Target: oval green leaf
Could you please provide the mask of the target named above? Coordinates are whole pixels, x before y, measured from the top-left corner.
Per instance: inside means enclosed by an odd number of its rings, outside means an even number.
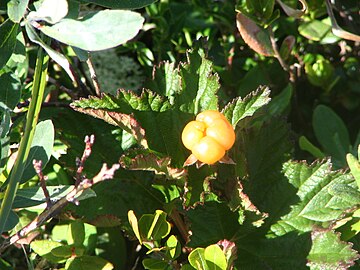
[[[81,246],[83,243],[85,239],[85,229],[84,224],[83,222],[79,220],[75,220],[69,224],[69,227],[67,239],[68,244],[72,244],[75,246]]]
[[[270,38],[269,32],[266,30],[260,27],[251,19],[246,16],[240,12],[237,13],[236,20],[238,30],[246,44],[248,44],[251,49],[260,54],[266,56],[273,56],[274,52]]]
[[[215,245],[211,245],[206,248],[204,253],[205,257],[205,259],[209,268],[209,270],[226,270],[227,268],[227,261],[224,253],[218,245],[214,244]]]
[[[145,239],[150,240],[156,240],[154,241],[160,240],[168,235],[171,229],[171,227],[170,223],[166,221],[166,213],[160,210],[156,210],[156,213],[152,215],[153,214],[146,214],[141,217],[138,223],[140,234],[143,240]]]
[[[203,248],[197,248],[191,252],[188,257],[189,262],[195,269],[200,270],[210,270],[206,262],[205,257],[205,249]]]
[[[79,20],[68,19],[66,18],[51,26],[43,26],[39,28],[43,33],[66,44],[77,47],[84,50],[91,51],[105,50],[122,44],[136,36],[136,35],[142,27],[144,19],[140,14],[131,11],[117,10],[103,10],[89,13]]]

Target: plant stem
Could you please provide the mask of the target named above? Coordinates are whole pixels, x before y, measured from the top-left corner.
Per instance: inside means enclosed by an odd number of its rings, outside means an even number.
[[[276,43],[273,31],[271,26],[268,27],[269,30],[270,38],[272,46],[275,56],[278,60],[280,64],[284,71],[288,72],[289,76],[289,79],[292,84],[294,84],[296,79],[294,74],[292,70],[291,70],[289,66],[284,60],[281,56]]]
[[[25,163],[28,157],[40,111],[43,99],[46,82],[47,69],[49,58],[40,46],[39,48],[34,77],[32,92],[32,96],[26,118],[25,130],[22,138],[20,144],[16,161],[9,176],[9,183],[5,192],[4,198],[1,205],[0,214],[0,233],[4,231],[5,227],[13,202],[14,198],[22,177]]]

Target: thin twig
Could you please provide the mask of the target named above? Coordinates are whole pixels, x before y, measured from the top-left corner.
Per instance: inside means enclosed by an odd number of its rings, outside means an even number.
[[[76,172],[76,179],[75,186],[79,185],[79,184],[82,180],[83,176],[82,172],[83,172],[84,165],[87,159],[91,154],[92,146],[94,143],[95,138],[94,135],[89,136],[86,136],[84,140],[85,144],[85,148],[82,155],[81,159],[77,159],[76,162],[77,163],[76,165],[78,168]]]
[[[52,204],[51,202],[49,193],[47,189],[46,184],[47,177],[45,176],[44,175],[42,171],[42,161],[40,160],[33,160],[33,164],[35,171],[38,176],[40,181],[40,185],[44,193],[46,201],[47,207],[48,208],[50,208]]]
[[[88,59],[86,61],[87,64],[90,72],[90,76],[92,80],[95,90],[97,96],[100,96],[101,94],[101,88],[96,74],[95,70],[90,53],[88,55]]]
[[[8,247],[13,244],[26,237],[31,232],[38,228],[57,215],[64,207],[70,203],[77,203],[76,198],[82,194],[84,190],[91,188],[95,184],[102,181],[113,178],[116,171],[120,168],[120,164],[115,164],[109,169],[106,164],[104,164],[98,174],[91,179],[85,178],[82,174],[84,163],[91,153],[91,148],[94,142],[94,135],[86,136],[85,141],[85,148],[81,160],[79,160],[77,174],[77,179],[79,183],[61,199],[54,203],[49,204],[50,198],[49,194],[44,183],[41,184],[44,191],[48,206],[43,212],[27,225],[20,230],[15,234],[4,240],[0,247],[0,254]],[[45,180],[41,170],[41,162],[34,162],[35,169],[41,179]]]
[[[283,69],[289,74],[289,79],[291,83],[294,83],[295,81],[295,76],[294,74],[287,63],[284,60],[281,56],[277,46],[273,31],[271,26],[268,27],[270,39],[275,56],[278,60]]]
[[[43,212],[27,225],[15,234],[10,237],[4,241],[0,247],[0,254],[8,247],[23,238],[29,233],[34,230],[46,223],[49,220],[54,217],[67,205],[75,201],[77,197],[81,195],[83,191],[89,188],[94,184],[101,181],[113,178],[115,171],[120,168],[120,164],[114,164],[111,168],[107,168],[105,163],[102,168],[98,174],[92,179],[84,179],[79,185],[74,187],[68,194],[55,203],[49,208],[46,208]]]

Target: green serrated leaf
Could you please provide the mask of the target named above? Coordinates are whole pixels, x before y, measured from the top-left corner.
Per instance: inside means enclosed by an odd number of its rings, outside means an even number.
[[[146,86],[150,88],[153,91],[163,96],[166,96],[169,100],[170,104],[174,104],[175,99],[177,94],[181,93],[182,89],[180,71],[178,67],[175,67],[174,63],[167,62],[163,62],[158,65],[154,70],[153,80],[149,81]]]
[[[246,117],[252,116],[258,109],[270,102],[270,91],[268,87],[264,86],[260,86],[257,90],[247,95],[244,99],[238,98],[235,99],[225,106],[222,112],[230,121],[235,128],[238,122]]]
[[[337,196],[343,200],[344,200],[352,204],[353,205],[360,204],[360,192],[356,189],[348,185],[340,184],[339,185],[335,185],[330,187],[329,189],[329,193],[334,196]]]
[[[43,33],[66,44],[88,51],[95,51],[108,49],[122,44],[136,36],[136,35],[142,27],[144,19],[140,14],[131,11],[119,10],[102,10],[89,13],[80,19],[76,20],[66,18],[51,26],[45,25],[39,28]]]
[[[159,112],[166,111],[169,107],[169,102],[162,97],[150,91],[144,90],[140,96],[131,91],[126,91],[122,90],[117,93],[119,94],[115,97],[104,93],[101,98],[95,97],[91,97],[87,99],[81,99],[72,103],[72,107],[77,111],[88,114],[92,116],[103,120],[109,123],[120,127],[132,134],[139,143],[147,148],[147,142],[145,138],[145,131],[139,123],[139,120],[130,115],[132,112],[139,111],[138,114],[145,115],[148,121],[155,120],[152,112]],[[140,112],[150,112],[149,115],[145,113],[141,114]]]
[[[290,141],[289,128],[285,122],[281,119],[275,118],[258,126],[254,126],[238,134],[238,138],[233,150],[230,151],[230,155],[236,163],[235,168],[235,174],[233,178],[239,177],[249,179],[246,181],[242,181],[243,191],[260,212],[269,214],[269,217],[264,221],[270,223],[284,213],[284,206],[296,197],[293,187],[289,184],[281,173],[282,163],[289,159],[289,154],[292,150],[292,145]]]
[[[313,270],[327,269],[328,270],[336,270],[347,269],[351,266],[354,265],[354,261],[358,259],[360,256],[355,250],[351,249],[352,244],[340,241],[339,233],[332,231],[323,231],[315,229],[312,233],[312,246],[308,256],[308,261],[307,265]]]
[[[0,69],[4,66],[11,56],[14,50],[16,42],[16,37],[18,34],[18,30],[19,24],[15,23],[13,23],[10,19],[6,19],[0,26],[0,36],[2,37],[0,41]]]
[[[132,157],[128,154],[122,156],[120,160],[120,165],[124,168],[130,170],[142,170],[153,171],[157,174],[165,175],[167,179],[183,179],[186,175],[186,170],[178,168],[172,168],[170,165],[171,160],[170,157],[158,158],[154,153],[148,153],[144,152],[143,154],[138,154],[134,157]]]
[[[349,194],[345,197],[332,195],[339,186],[348,186],[353,189],[357,187],[351,175],[340,172],[335,172],[331,171],[331,163],[328,161],[324,163],[316,163],[309,166],[305,163],[288,162],[284,164],[284,172],[289,181],[294,187],[298,189],[297,194],[300,201],[291,207],[291,211],[275,224],[271,228],[272,232],[279,236],[294,230],[301,232],[310,232],[315,225],[322,226],[322,223],[336,220],[348,209],[357,204],[358,193]]]
[[[94,97],[79,100],[72,103],[72,107],[77,111],[88,114],[94,117],[99,118],[109,123],[120,127],[126,131],[132,134],[139,144],[156,152],[172,157],[172,163],[177,167],[181,167],[188,154],[184,147],[179,148],[181,131],[187,121],[189,121],[189,115],[180,112],[176,110],[170,109],[170,102],[165,98],[148,90],[144,90],[141,95],[137,95],[133,92],[121,90],[116,97],[105,94],[100,98]]]
[[[185,112],[196,115],[202,111],[212,109],[217,110],[218,104],[218,97],[215,95],[220,87],[219,80],[219,76],[215,73],[213,73],[211,61],[205,58],[205,52],[201,49],[200,49],[187,52],[187,56],[188,62],[184,63],[180,66],[180,72],[182,79],[182,92],[178,96],[176,102],[177,107],[183,112]]]

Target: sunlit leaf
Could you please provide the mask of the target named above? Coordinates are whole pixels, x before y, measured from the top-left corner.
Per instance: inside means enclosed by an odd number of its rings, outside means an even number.
[[[342,216],[344,212],[359,203],[358,198],[359,196],[355,182],[351,175],[338,172],[331,171],[331,163],[328,161],[324,163],[316,163],[309,166],[305,163],[288,162],[284,164],[284,172],[289,181],[294,187],[298,189],[297,194],[299,202],[291,206],[291,211],[275,224],[271,228],[272,232],[278,235],[283,235],[292,231],[307,232],[311,231],[314,226],[320,226],[325,222],[330,222],[336,220]],[[342,185],[351,187],[355,192],[354,194],[348,193],[346,197],[338,195],[340,191],[336,192]]]
[[[8,11],[8,15],[10,19],[14,22],[19,23],[23,17],[26,11],[29,1],[30,0],[10,0],[7,4]]]
[[[95,51],[107,49],[123,44],[134,37],[138,33],[142,26],[144,21],[143,17],[139,14],[131,11],[119,10],[102,10],[89,13],[82,18],[77,20],[66,18],[51,26],[41,26],[39,29],[45,34],[66,44],[88,51]]]
[[[359,259],[359,255],[356,251],[351,248],[353,244],[344,242],[340,240],[340,235],[334,231],[320,230],[315,229],[312,234],[312,247],[309,253],[308,257],[308,261],[307,265],[309,266],[311,270],[321,270],[319,269],[338,270],[347,269],[354,264],[355,260]]]
[[[68,4],[66,0],[58,0],[55,2],[51,0],[44,0],[41,4],[37,9],[38,10],[30,12],[27,18],[29,20],[35,20],[40,21],[42,20],[47,22],[53,24],[58,22],[66,16],[68,12]]]
[[[235,128],[238,122],[246,117],[252,116],[257,110],[265,105],[270,102],[270,90],[265,86],[260,86],[258,89],[247,96],[243,99],[237,98],[232,101],[223,109],[223,113],[230,121]]]
[[[246,44],[248,44],[251,49],[260,54],[266,56],[273,56],[274,52],[272,46],[269,33],[264,29],[259,26],[252,20],[240,12],[239,11],[236,17],[237,27],[242,37]]]

